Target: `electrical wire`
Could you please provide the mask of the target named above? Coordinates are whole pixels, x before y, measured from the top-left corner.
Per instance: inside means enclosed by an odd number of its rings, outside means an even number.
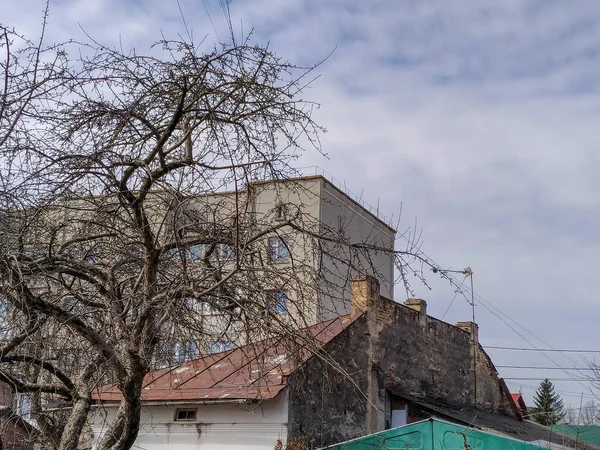
[[[600,353],[600,350],[574,349],[556,349],[552,348],[548,349],[528,348],[520,347],[514,347],[492,346],[487,346],[486,344],[485,348],[496,349],[508,350],[521,351],[527,351],[550,352],[554,352],[577,353]]]
[[[568,396],[579,397],[583,394],[584,398],[593,399],[597,399],[597,396],[591,394],[587,394],[580,392],[564,390],[559,390],[555,389],[555,392],[561,394],[561,396]],[[537,386],[519,383],[516,382],[509,379],[508,383],[517,386],[521,389],[523,388],[528,389],[535,391],[539,390],[539,385]]]
[[[539,349],[527,338],[504,319],[501,315],[505,317],[524,331],[529,334],[549,348],[558,352],[558,350],[548,344],[532,332],[501,311],[490,302],[486,300],[480,295],[472,291],[472,297],[479,300],[479,304],[487,310],[494,316],[501,321],[515,333],[529,344],[534,349],[538,351],[558,368],[562,370],[568,375],[572,376],[574,374],[570,373],[554,360]],[[453,275],[454,271],[446,271],[440,270],[451,282],[455,286],[459,286],[457,278]],[[422,252],[422,255],[430,261],[433,265],[439,266],[436,262],[431,259],[428,255]],[[579,366],[573,359],[561,353],[566,358],[572,362],[575,366]],[[462,290],[460,292],[468,303],[471,304],[471,303]],[[583,388],[591,392],[591,389],[579,382]],[[402,236],[407,240],[406,236]],[[580,369],[574,369],[578,371]]]
[[[538,340],[551,350],[558,352],[560,352],[560,349],[556,349],[544,341],[532,332],[503,312],[496,307],[490,302],[486,300],[479,294],[473,292],[472,294],[475,299],[479,300],[479,304],[500,320],[521,338],[531,345],[532,350],[539,351],[543,350],[534,345],[526,338],[505,320],[500,315],[505,317],[531,336]],[[452,273],[446,274],[452,281],[455,285],[459,282]],[[471,304],[469,299],[463,294],[467,303]],[[493,346],[487,346],[487,348],[493,348]],[[577,365],[575,361],[572,362]]]
[[[557,352],[570,361],[576,366],[578,366],[577,362],[559,350],[548,344],[538,336],[501,311],[491,303],[487,301],[480,295],[473,291],[471,293],[473,298],[479,301],[479,303],[493,315],[500,320],[515,333],[529,344],[533,349],[537,351],[568,375],[574,375],[564,368],[543,351],[534,345],[504,319],[500,315],[504,316],[518,327],[539,341],[546,347]],[[455,271],[448,271],[438,270],[455,286],[459,285],[458,281],[454,275]],[[424,252],[422,250],[420,254],[436,267],[442,267]],[[580,381],[577,382],[588,392],[592,393],[591,387],[586,386]],[[410,239],[402,233],[401,237],[411,244]],[[472,304],[466,296],[461,289],[461,292],[467,303]],[[473,276],[472,271],[470,276]],[[582,373],[577,369],[580,374]]]
[[[585,389],[591,393],[591,387],[583,385],[582,381],[590,381],[590,378],[574,378],[572,373],[567,369],[563,368],[560,364],[540,349],[536,347],[533,343],[511,325],[502,317],[494,312],[496,311],[506,317],[522,329],[535,337],[547,347],[556,350],[534,334],[526,329],[508,316],[493,306],[479,295],[472,295],[479,300],[479,304],[500,320],[514,332],[527,342],[531,347],[535,349],[559,369],[572,378],[568,381],[576,381]],[[578,365],[572,358],[568,357],[562,353],[559,353],[565,357],[575,365],[579,367],[578,369],[574,369],[580,375],[584,375],[579,369],[582,369]]]
[[[459,293],[462,293],[461,289],[463,284],[466,279],[468,275],[465,275],[460,285],[455,291],[455,294],[452,300],[448,306],[446,310],[442,316],[440,320],[442,320],[443,321],[446,315],[452,306]],[[464,297],[464,292],[463,295]]]
[[[495,365],[496,368],[520,369],[529,369],[552,370],[577,370],[584,371],[582,370],[591,371],[597,371],[597,368],[589,368],[567,367],[552,367],[532,366],[528,366],[508,365]]]
[[[594,381],[589,379],[583,378],[553,378],[554,381],[571,381],[576,382],[589,381]],[[503,377],[504,380],[543,380],[543,378],[539,377]]]

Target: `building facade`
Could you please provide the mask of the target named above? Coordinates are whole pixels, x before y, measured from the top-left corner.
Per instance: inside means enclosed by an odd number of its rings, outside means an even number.
[[[204,269],[202,262],[209,258],[215,266],[224,267],[235,263],[236,255],[245,244],[249,232],[264,233],[264,239],[252,244],[255,249],[249,266],[253,267],[255,277],[251,283],[239,282],[234,296],[264,304],[266,311],[292,326],[301,328],[349,313],[351,309],[351,278],[359,273],[370,275],[380,280],[380,294],[387,298],[393,299],[395,258],[394,252],[395,230],[321,175],[294,179],[248,183],[245,189],[182,199],[177,208],[182,217],[175,221],[209,225],[217,223],[227,224],[234,234],[237,228],[243,231],[238,240],[232,239],[231,244],[219,245],[213,250],[210,244],[183,245],[172,251],[179,257],[195,264],[199,271]],[[259,339],[261,330],[246,329],[244,321],[231,320],[231,314],[219,307],[219,299],[208,301],[196,301],[189,299],[191,309],[196,311],[204,333],[212,337],[204,344],[196,342],[192,333],[176,346],[175,361],[185,360],[199,353],[221,351]]]
[[[152,192],[148,204],[150,226],[165,250],[160,257],[162,284],[174,283],[173,293],[189,279],[201,290],[203,282],[215,284],[214,275],[224,276],[239,263],[243,268],[232,279],[232,286],[204,296],[181,299],[165,295],[164,309],[174,318],[163,326],[164,338],[155,351],[154,367],[170,367],[204,354],[219,353],[262,338],[266,328],[263,316],[270,315],[290,331],[350,313],[351,277],[358,273],[368,273],[381,279],[381,294],[393,297],[394,246],[395,230],[322,176],[313,176],[278,181],[252,182],[235,191],[188,196],[171,192]],[[20,236],[17,221],[13,221],[14,236],[6,232],[8,252],[26,263],[43,259],[51,254],[108,273],[115,262],[132,263],[132,272],[141,268],[136,261],[143,253],[134,236],[129,237],[128,220],[121,220],[118,199],[103,196],[75,199],[37,211],[24,211],[22,217],[28,231]],[[31,353],[40,359],[50,361],[67,374],[79,374],[90,350],[63,322],[50,320],[30,337]],[[102,318],[108,314],[83,305],[69,292],[52,294],[42,275],[39,279],[42,290],[48,289],[47,301],[77,316]],[[29,414],[27,406],[34,402],[38,409],[55,402],[50,396],[30,397],[28,393],[17,393],[18,402],[5,402],[6,408],[23,415]],[[125,301],[119,319],[123,328],[134,326],[140,307],[133,296]],[[0,330],[4,339],[10,339],[13,328],[10,309],[0,302]],[[254,314],[254,326],[246,326],[253,321],[237,320],[235,308],[243,302]],[[113,230],[125,238],[112,242],[101,237]],[[82,298],[97,298],[83,287],[79,292]],[[93,239],[79,239],[83,236],[99,236]],[[122,275],[125,281],[129,274],[124,270]]]
[[[259,343],[208,356],[150,374],[143,393],[142,430],[138,438],[138,445],[149,450],[191,448],[207,450],[240,448],[242,441],[245,448],[271,450],[292,441],[320,447],[435,417],[457,424],[489,430],[530,443],[551,442],[571,448],[578,443],[568,437],[524,419],[489,357],[471,333],[474,327],[469,323],[449,324],[427,315],[425,301],[412,299],[400,304],[380,296],[377,284],[371,277],[356,277],[353,283],[353,309],[351,314],[310,326],[297,342],[270,342]],[[97,404],[93,428],[95,442],[101,438],[118,405],[120,393],[114,386],[105,386],[95,393]],[[310,353],[306,351],[307,340],[316,343]]]

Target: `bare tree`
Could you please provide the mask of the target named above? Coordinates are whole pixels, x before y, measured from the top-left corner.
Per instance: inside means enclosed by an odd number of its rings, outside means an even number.
[[[575,427],[586,427],[595,426],[598,421],[599,410],[598,406],[594,400],[589,400],[578,408],[570,407],[566,409],[565,415],[563,418],[563,423],[571,425]]]
[[[313,104],[300,96],[311,81],[314,67],[302,68],[289,63],[264,46],[234,42],[204,52],[192,42],[162,40],[148,55],[107,48],[99,44],[50,46],[25,44],[14,51],[17,34],[3,27],[2,100],[0,104],[0,163],[2,170],[0,253],[0,292],[6,304],[5,337],[0,353],[0,379],[18,393],[29,395],[37,423],[30,433],[44,448],[75,449],[81,440],[92,403],[92,392],[100,385],[113,382],[123,395],[117,414],[99,445],[100,449],[131,449],[139,429],[142,383],[145,375],[158,363],[173,364],[173,343],[194,342],[194,348],[180,346],[175,352],[199,353],[218,340],[237,343],[284,337],[310,351],[309,338],[297,331],[325,316],[340,313],[350,276],[364,273],[382,276],[376,259],[383,255],[398,267],[406,286],[410,272],[422,280],[424,267],[434,268],[422,255],[415,240],[403,251],[394,251],[394,243],[370,231],[361,239],[344,232],[344,224],[329,224],[306,212],[312,193],[310,184],[297,180],[291,162],[307,145],[319,151],[319,127],[312,119]],[[284,252],[288,263],[278,264],[275,252]],[[265,209],[255,199],[270,198]],[[279,314],[283,301],[290,314]],[[216,314],[199,314],[204,307]],[[283,286],[287,296],[279,298]]]

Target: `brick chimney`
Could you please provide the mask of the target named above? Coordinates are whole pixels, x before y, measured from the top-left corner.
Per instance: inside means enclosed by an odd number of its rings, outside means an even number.
[[[427,313],[427,304],[424,300],[416,298],[408,298],[404,303],[404,305],[421,313],[426,315]]]
[[[365,312],[372,308],[376,299],[379,295],[379,282],[373,277],[368,275],[354,276],[351,281],[351,314],[358,312]]]
[[[404,305],[418,312],[419,314],[419,321],[423,327],[427,325],[427,303],[423,299],[413,298],[408,298],[404,303]]]
[[[455,326],[470,334],[474,334],[473,339],[475,343],[478,343],[478,325],[475,323],[471,321],[468,321],[464,322],[457,322]]]

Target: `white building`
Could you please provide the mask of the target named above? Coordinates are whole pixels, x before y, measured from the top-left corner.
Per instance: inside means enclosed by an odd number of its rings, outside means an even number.
[[[350,312],[350,278],[357,275],[371,275],[380,281],[380,295],[393,300],[395,230],[367,208],[321,175],[276,181],[252,182],[243,190],[185,198],[179,207],[188,221],[209,226],[216,223],[231,224],[244,224],[245,231],[253,226],[260,231],[291,219],[298,228],[284,226],[266,235],[260,253],[263,259],[254,266],[262,270],[275,267],[265,279],[264,292],[241,292],[239,296],[262,296],[269,311],[309,326]],[[201,315],[205,332],[215,337],[209,343],[197,345],[191,336],[180,343],[173,353],[178,356],[176,362],[192,358],[199,353],[224,351],[248,341],[242,323],[238,329],[229,314],[222,315],[218,308],[201,302],[189,306]],[[211,256],[217,265],[222,265],[235,258],[236,246],[220,245]],[[199,244],[176,251],[193,261],[202,261],[208,246]]]
[[[190,361],[176,367],[157,370],[147,375],[142,393],[143,403],[138,437],[133,448],[141,450],[232,450],[236,449],[273,450],[278,443],[285,444],[287,440],[289,408],[287,379],[302,362],[310,357],[307,353],[287,342],[267,341]],[[93,409],[92,439],[94,448],[103,437],[107,426],[115,417],[121,396],[116,386],[104,386],[93,394],[99,404]],[[317,346],[324,346],[361,316],[357,313],[315,325],[305,330]]]

